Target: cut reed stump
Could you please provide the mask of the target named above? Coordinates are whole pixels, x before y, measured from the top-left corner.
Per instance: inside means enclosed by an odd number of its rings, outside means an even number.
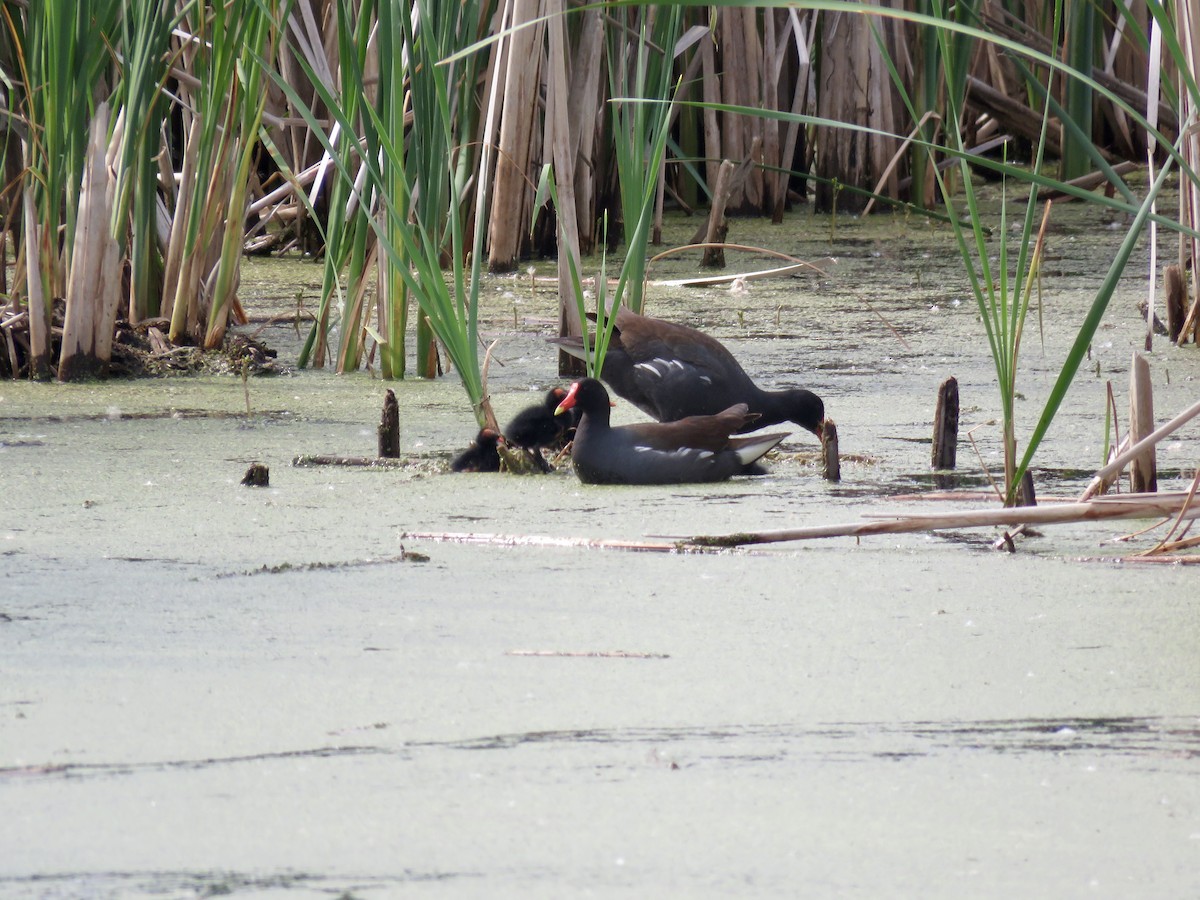
[[[934,470],[954,469],[956,465],[956,457],[960,407],[958,381],[952,376],[944,380],[939,388],[935,412],[932,441],[931,464]]]
[[[1036,494],[1032,472],[1026,470],[1023,475],[1018,486],[1017,497],[1017,501],[1020,506],[1032,507],[1037,505]]]
[[[840,481],[840,463],[837,427],[834,421],[830,419],[825,419],[822,428],[822,453],[824,468],[824,476],[826,480],[834,482]]]
[[[1153,394],[1149,366],[1145,358],[1135,352],[1132,361],[1130,377],[1130,441],[1135,444],[1154,431]],[[1132,460],[1130,468],[1131,478],[1131,490],[1136,493],[1153,492],[1157,490],[1156,473],[1156,449],[1152,446]]]
[[[1131,460],[1158,443],[1200,414],[1200,400],[1186,410],[1179,414],[1147,436],[1121,452],[1112,460],[1097,472],[1080,498],[1080,503],[1104,492],[1116,477]]]
[[[725,214],[726,205],[733,187],[733,175],[735,167],[731,160],[726,159],[721,164],[718,173],[704,239],[707,246],[702,257],[702,266],[708,268],[724,268],[726,264],[722,245],[727,235],[728,226]]]
[[[378,427],[378,456],[382,458],[399,458],[399,428],[398,403],[393,390],[389,388],[386,392],[380,423]]]
[[[1183,329],[1186,313],[1187,287],[1181,267],[1175,263],[1164,268],[1165,309],[1167,333],[1170,340],[1177,343],[1183,343],[1180,339]]]

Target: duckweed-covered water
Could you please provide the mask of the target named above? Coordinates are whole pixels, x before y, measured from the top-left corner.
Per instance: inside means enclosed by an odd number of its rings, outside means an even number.
[[[0,896],[10,897],[1004,897],[1183,897],[1200,893],[1200,638],[1195,569],[1121,561],[1155,540],[1112,541],[1149,523],[1055,526],[998,554],[992,531],[845,539],[714,554],[657,554],[565,547],[456,544],[402,536],[432,532],[627,540],[855,521],[876,514],[984,505],[893,499],[931,489],[928,437],[937,385],[949,374],[962,384],[962,424],[980,448],[960,447],[960,487],[977,491],[999,467],[996,380],[976,312],[946,235],[915,220],[839,221],[836,232],[801,213],[781,229],[735,222],[730,238],[836,262],[821,275],[749,284],[749,290],[651,288],[650,311],[709,329],[769,387],[800,383],[822,394],[841,434],[843,482],[823,481],[807,433],[798,430],[766,476],[715,485],[654,488],[581,487],[566,470],[544,477],[445,475],[446,461],[475,431],[455,378],[387,385],[371,376],[309,371],[249,382],[227,377],[71,386],[0,384]],[[1076,496],[1102,457],[1106,381],[1124,408],[1130,355],[1144,340],[1134,276],[1111,307],[1088,362],[1037,460],[1041,495]],[[1121,232],[1095,215],[1065,211],[1055,227],[1044,285],[1044,337],[1031,319],[1021,375],[1020,434],[1027,434]],[[488,281],[484,340],[499,339],[489,385],[502,421],[556,382],[549,269]],[[312,300],[320,272],[305,262],[250,262],[246,296],[258,335],[294,363],[298,332],[269,318]],[[403,469],[293,468],[296,454],[371,455],[385,387],[401,401]],[[1160,420],[1196,401],[1200,352],[1157,341],[1149,354]],[[1186,487],[1200,453],[1194,427],[1162,447],[1163,488]],[[238,484],[252,461],[270,466],[269,489]],[[687,258],[662,264],[662,279],[700,274]],[[617,421],[641,418],[623,403]],[[759,264],[731,256],[731,270]]]

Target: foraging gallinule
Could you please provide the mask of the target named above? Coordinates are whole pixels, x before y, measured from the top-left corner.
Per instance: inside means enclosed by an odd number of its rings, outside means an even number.
[[[622,397],[662,423],[690,416],[716,414],[735,404],[744,403],[757,417],[739,431],[754,430],[789,420],[820,437],[825,405],[817,395],[805,389],[767,391],[759,388],[720,341],[692,328],[640,315],[622,306],[616,312],[616,322],[600,376]],[[585,356],[580,338],[562,338],[554,340],[564,351],[581,359]]]
[[[500,459],[498,451],[498,445],[502,438],[495,430],[485,427],[479,431],[474,441],[450,463],[453,472],[500,472]]]
[[[560,451],[567,441],[569,433],[575,426],[578,417],[573,415],[556,415],[556,409],[567,396],[567,390],[556,386],[548,391],[542,403],[522,410],[510,422],[504,430],[504,437],[508,444],[522,449],[530,456],[541,471],[548,472],[550,467],[542,455],[542,447]]]
[[[687,417],[674,422],[634,424],[614,427],[610,425],[610,401],[606,388],[596,379],[586,378],[574,384],[558,408],[561,412],[577,408],[582,412],[573,443],[572,455],[575,471],[582,482],[592,484],[666,484],[720,481],[739,473],[786,437],[783,433],[734,438],[730,436],[750,425],[755,416],[748,411],[746,404],[736,404],[716,415]]]

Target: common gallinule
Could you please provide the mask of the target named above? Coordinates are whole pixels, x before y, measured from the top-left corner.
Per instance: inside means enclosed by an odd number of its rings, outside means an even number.
[[[711,415],[743,402],[757,417],[738,430],[753,430],[790,421],[821,437],[824,414],[823,400],[809,390],[799,389],[768,391],[759,388],[721,342],[693,328],[634,313],[623,305],[616,312],[616,322],[600,376],[619,395],[662,423],[694,415]],[[566,352],[579,358],[585,357],[581,338],[559,338],[554,341]]]
[[[485,427],[479,431],[474,441],[452,461],[451,468],[453,472],[500,472],[500,462],[498,445],[502,438],[495,430]]]
[[[572,448],[573,467],[582,482],[592,484],[663,484],[721,481],[741,472],[787,436],[783,433],[733,438],[733,434],[748,427],[755,417],[744,404],[735,404],[715,415],[687,417],[674,422],[634,424],[614,427],[610,425],[610,401],[606,388],[596,379],[586,378],[574,384],[558,408],[560,412],[573,409],[582,411]]]
[[[550,467],[542,455],[542,447],[560,451],[568,439],[568,435],[577,422],[577,416],[556,414],[557,406],[567,397],[567,389],[556,387],[547,391],[543,403],[520,410],[504,430],[504,437],[508,444],[522,449],[530,456],[541,471],[548,472]]]

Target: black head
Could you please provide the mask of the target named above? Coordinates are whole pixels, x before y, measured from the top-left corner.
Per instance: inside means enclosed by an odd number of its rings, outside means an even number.
[[[549,390],[545,396],[544,407],[552,413],[556,413],[557,408],[566,397],[568,392],[567,389],[560,387],[554,387]]]
[[[490,428],[485,427],[480,430],[475,439],[476,446],[484,450],[495,450],[502,439],[500,434]]]
[[[498,472],[500,468],[499,445],[503,440],[497,432],[490,428],[482,428],[471,445],[451,462],[451,470],[457,472]]]
[[[824,404],[820,397],[810,391],[802,389],[793,389],[786,392],[785,402],[787,419],[813,433],[819,438],[822,437],[825,415]]]
[[[601,416],[607,420],[609,409],[612,405],[607,391],[601,382],[593,378],[585,378],[572,385],[566,396],[556,408],[556,415],[572,409],[578,409],[580,413],[595,416]]]
[[[559,407],[568,395],[568,389],[561,387],[553,387],[547,394],[545,400],[545,407],[559,422],[559,427],[565,430],[574,429],[578,424],[583,412],[577,407],[567,410],[560,413]]]

